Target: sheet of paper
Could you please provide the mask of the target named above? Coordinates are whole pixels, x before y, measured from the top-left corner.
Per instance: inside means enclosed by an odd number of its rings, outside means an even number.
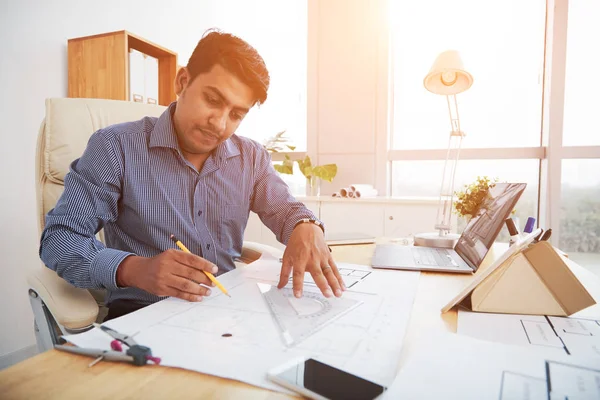
[[[264,283],[274,284],[279,282],[281,267],[281,261],[269,255],[265,255],[257,261],[243,268],[243,273],[246,278],[254,279]],[[353,291],[359,286],[355,286],[369,275],[373,271],[370,267],[361,265],[346,263],[336,263],[341,276],[347,288]],[[317,287],[311,273],[305,273],[304,282],[305,287],[312,288]],[[290,275],[288,286],[291,287],[293,278]]]
[[[163,365],[183,368],[241,381],[275,390],[286,391],[266,379],[266,372],[296,356],[309,356],[370,380],[386,385],[391,383],[397,371],[399,356],[418,283],[419,273],[407,271],[373,271],[368,267],[352,266],[353,270],[369,271],[354,287],[356,291],[348,291],[343,295],[362,301],[361,305],[331,323],[297,345],[287,349],[256,283],[266,277],[272,281],[274,264],[270,266],[263,263],[259,268],[239,269],[220,276],[220,280],[232,297],[223,296],[217,289],[201,303],[189,303],[174,299],[168,299],[123,317],[110,321],[106,325],[123,333],[140,332],[134,337],[138,343],[151,347],[154,355],[161,357]],[[68,337],[73,344],[85,343],[89,346],[88,333]],[[305,287],[305,291],[318,289]]]
[[[413,356],[402,368],[393,384],[380,398],[387,399],[426,399],[529,400],[566,399],[597,400],[600,396],[600,363],[595,359],[574,357],[559,353],[545,357],[538,352],[527,350],[521,347],[493,343],[470,338],[465,336],[447,333],[423,338]]]
[[[458,314],[457,333],[480,339],[507,344],[526,346],[541,352],[565,354],[580,356],[596,356],[600,361],[600,321],[569,317],[553,317],[509,314],[478,313],[459,309]]]
[[[546,361],[547,377],[547,386],[551,400],[575,399],[600,399],[600,369],[594,369],[562,362],[550,361]]]

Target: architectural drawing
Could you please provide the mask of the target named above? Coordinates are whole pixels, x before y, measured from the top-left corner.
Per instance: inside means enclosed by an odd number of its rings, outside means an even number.
[[[539,349],[541,351],[558,352],[562,354],[600,357],[600,325],[598,320],[568,317],[481,313],[466,311],[459,308],[457,333],[481,339],[508,344],[524,345]]]
[[[414,399],[435,400],[439,399],[482,400],[596,400],[600,398],[600,364],[595,358],[571,356],[559,351],[546,355],[534,350],[532,346],[526,348],[501,344],[449,333],[426,335],[403,367],[394,382],[383,395],[381,399]]]
[[[191,303],[176,299],[167,299],[121,318],[109,321],[105,324],[123,333],[137,333],[136,342],[153,348],[153,353],[162,358],[162,365],[188,369],[237,380],[280,391],[287,390],[267,380],[266,371],[297,356],[308,356],[364,378],[386,386],[391,384],[397,372],[400,352],[418,284],[419,273],[410,271],[371,271],[369,267],[339,266],[361,273],[356,284],[343,294],[343,298],[360,304],[292,347],[287,347],[281,339],[280,330],[256,284],[267,282],[271,284],[278,281],[281,264],[277,261],[270,260],[252,268],[243,267],[218,277],[230,294],[231,299],[215,289],[211,296],[198,303]],[[68,338],[74,344],[85,342],[89,332]],[[304,289],[305,296],[319,290],[308,285]]]
[[[543,399],[547,399],[547,394],[546,381],[543,379],[516,372],[508,371],[502,371],[502,375],[501,382],[499,400],[512,400],[521,399],[526,400]]]

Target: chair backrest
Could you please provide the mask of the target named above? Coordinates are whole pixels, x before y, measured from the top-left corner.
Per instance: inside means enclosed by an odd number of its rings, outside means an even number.
[[[100,99],[74,98],[53,98],[45,100],[46,113],[39,132],[36,156],[36,190],[39,230],[40,235],[45,223],[45,214],[54,207],[64,188],[64,179],[69,169],[70,164],[82,154],[92,133],[100,129],[113,124],[141,119],[145,116],[159,116],[167,107],[124,101]]]

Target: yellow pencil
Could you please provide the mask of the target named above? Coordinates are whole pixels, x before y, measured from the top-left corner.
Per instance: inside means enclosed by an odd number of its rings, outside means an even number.
[[[231,297],[227,291],[219,281],[215,278],[213,274],[207,271],[203,270],[203,271],[212,282],[225,294],[230,297]],[[170,237],[182,251],[192,254],[183,244],[182,242],[177,239],[174,235],[171,235]]]

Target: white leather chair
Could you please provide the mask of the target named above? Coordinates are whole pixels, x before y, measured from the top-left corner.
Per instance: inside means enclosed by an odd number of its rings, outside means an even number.
[[[97,130],[112,124],[140,119],[145,116],[158,116],[167,108],[163,106],[101,99],[65,98],[46,99],[46,113],[39,132],[36,159],[36,178],[37,210],[40,236],[43,229],[47,212],[54,207],[63,190],[65,176],[68,171],[70,163],[82,154],[90,135]],[[99,312],[103,307],[103,291],[91,291],[74,287],[40,262],[39,267],[33,269],[28,275],[29,295],[34,314],[37,344],[40,351],[45,351],[61,341],[60,335],[82,332],[91,328],[93,323],[102,319],[105,314]],[[246,264],[259,258],[264,251],[279,257],[283,252],[272,247],[249,242],[245,242],[240,264]],[[103,240],[102,230],[98,237]]]

